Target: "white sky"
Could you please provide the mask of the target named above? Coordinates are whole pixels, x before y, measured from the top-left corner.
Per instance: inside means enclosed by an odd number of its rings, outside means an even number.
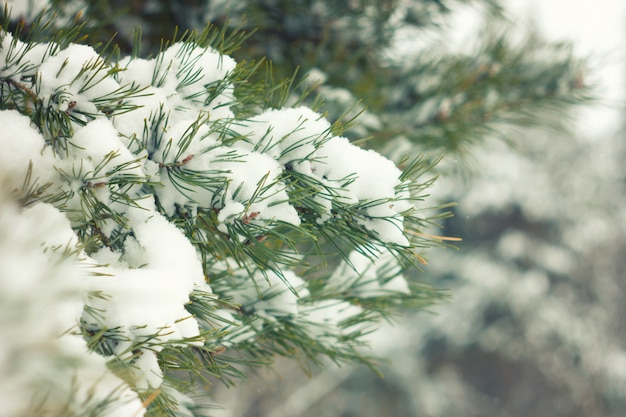
[[[532,16],[545,36],[553,40],[570,40],[574,42],[577,51],[584,56],[591,56],[593,65],[589,81],[599,83],[599,92],[606,105],[597,107],[592,110],[586,110],[580,114],[578,127],[581,133],[595,136],[614,133],[620,127],[623,105],[626,95],[626,0],[507,0],[510,9],[522,17]]]

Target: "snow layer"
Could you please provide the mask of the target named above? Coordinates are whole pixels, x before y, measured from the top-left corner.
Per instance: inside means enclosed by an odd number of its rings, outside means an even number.
[[[0,7],[7,7],[10,11],[12,16],[17,17],[21,17],[31,19],[39,13],[45,8],[49,5],[49,0],[30,0],[26,1],[22,0],[7,0],[0,2]]]
[[[318,193],[317,202],[327,210],[321,216],[322,221],[330,218],[334,202],[364,207],[365,216],[356,218],[360,223],[377,234],[381,241],[407,246],[409,242],[403,232],[403,218],[402,213],[410,208],[409,204],[399,198],[395,190],[401,183],[400,179],[401,171],[389,160],[372,150],[365,150],[354,145],[346,138],[331,135],[331,125],[318,114],[304,107],[289,109],[269,110],[254,118],[246,125],[237,124],[232,128],[244,138],[235,145],[253,151],[261,151],[272,156],[286,168],[310,177],[332,193]]]
[[[327,286],[336,291],[346,291],[359,297],[370,297],[390,295],[390,293],[409,294],[410,292],[407,282],[401,274],[401,267],[397,260],[389,250],[381,248],[378,256],[374,259],[364,254],[364,248],[350,252],[348,260],[342,262],[329,279]]]
[[[32,407],[34,391],[47,396],[38,399],[49,414],[63,413],[67,416],[71,409],[91,410],[106,404],[107,416],[143,415],[144,409],[136,393],[125,383],[108,370],[105,358],[88,351],[84,338],[66,332],[75,328],[83,306],[84,281],[87,277],[87,269],[75,246],[78,241],[68,221],[57,209],[47,204],[38,204],[23,210],[7,201],[5,193],[0,193],[0,404],[0,416],[34,415],[39,413]],[[0,165],[0,184],[5,173],[4,166]]]
[[[223,290],[224,295],[231,297],[233,301],[247,311],[252,311],[266,318],[273,316],[297,316],[299,312],[298,302],[302,297],[306,297],[309,293],[305,282],[292,271],[285,270],[282,276],[270,271],[263,273],[257,270],[251,277],[249,272],[240,268],[231,271],[227,288]],[[285,283],[289,283],[291,288],[286,287]]]
[[[4,187],[12,191],[19,191],[23,189],[25,179],[30,169],[31,184],[41,186],[49,182],[53,174],[51,165],[52,153],[49,149],[45,149],[45,143],[44,139],[37,130],[31,127],[29,118],[14,110],[0,110],[0,121],[3,127],[0,131],[0,146],[3,150],[0,154],[0,165],[3,175]]]

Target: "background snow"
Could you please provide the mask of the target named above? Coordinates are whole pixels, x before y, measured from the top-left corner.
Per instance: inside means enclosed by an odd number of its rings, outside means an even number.
[[[67,219],[55,208],[46,204],[38,204],[22,211],[6,200],[6,195],[0,193],[0,299],[0,375],[0,390],[1,416],[25,415],[32,404],[32,392],[41,392],[41,405],[50,413],[61,412],[80,404],[85,411],[108,403],[109,416],[143,415],[143,407],[137,395],[120,379],[112,374],[107,367],[105,358],[88,352],[85,340],[80,336],[72,334],[83,307],[83,296],[89,268],[78,255],[75,247],[77,240]],[[4,173],[0,171],[0,182]]]

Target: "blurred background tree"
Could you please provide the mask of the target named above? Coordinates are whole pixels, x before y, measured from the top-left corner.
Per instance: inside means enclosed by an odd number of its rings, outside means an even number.
[[[277,80],[293,78],[294,97],[299,97],[303,90],[313,90],[309,100],[321,100],[331,119],[350,121],[359,113],[358,126],[344,133],[354,138],[371,137],[371,146],[381,149],[397,150],[400,144],[411,146],[410,151],[467,155],[468,148],[496,135],[511,141],[511,128],[522,126],[564,127],[569,106],[585,99],[589,90],[585,78],[585,63],[573,55],[571,45],[545,42],[533,31],[512,34],[514,25],[499,0],[360,0],[340,2],[319,0],[240,0],[236,1],[192,0],[173,2],[158,0],[101,0],[89,2],[84,15],[88,24],[99,23],[90,33],[104,42],[117,33],[116,41],[129,51],[133,48],[134,28],[142,28],[142,55],[156,54],[163,39],[170,39],[174,30],[201,29],[209,22],[221,27],[239,28],[254,34],[232,55],[240,61],[265,60],[272,68],[272,77]],[[457,10],[473,10],[485,19],[478,33],[470,33],[462,51],[450,47],[444,36],[450,29],[450,15]]]
[[[349,127],[344,134],[399,161],[403,156],[424,153],[433,160],[444,154],[437,196],[442,201],[458,201],[456,216],[433,234],[463,237],[459,251],[432,251],[420,279],[451,290],[454,299],[431,314],[410,315],[399,320],[401,325],[375,335],[372,341],[376,352],[393,358],[382,381],[365,369],[326,369],[307,379],[282,360],[273,372],[231,392],[217,390],[212,394],[231,405],[225,416],[465,416],[622,416],[626,410],[626,357],[623,333],[624,228],[623,132],[592,143],[565,133],[571,125],[572,107],[590,100],[586,61],[577,58],[570,44],[547,42],[531,29],[521,32],[497,0],[334,1],[330,0],[191,0],[172,2],[161,0],[105,0],[88,2],[82,18],[103,25],[92,29],[93,36],[104,41],[117,32],[116,41],[129,52],[133,48],[134,27],[142,27],[142,54],[156,54],[162,39],[169,39],[174,30],[197,29],[211,22],[221,27],[242,28],[253,33],[233,55],[239,60],[266,60],[274,79],[293,78],[293,102],[306,90],[310,102]],[[459,48],[447,43],[451,14],[473,9],[483,25]]]

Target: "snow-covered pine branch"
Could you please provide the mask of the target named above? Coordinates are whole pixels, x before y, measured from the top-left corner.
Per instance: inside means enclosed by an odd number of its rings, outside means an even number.
[[[236,371],[228,361],[281,354],[317,360],[321,355],[337,361],[370,361],[360,347],[362,335],[376,328],[376,322],[394,307],[429,304],[440,296],[436,291],[406,282],[401,272],[407,265],[424,261],[417,251],[430,243],[419,230],[427,225],[421,193],[431,180],[422,178],[429,165],[416,159],[402,172],[395,164],[373,151],[364,150],[337,134],[334,126],[310,108],[259,108],[255,117],[240,117],[235,106],[247,98],[238,96],[237,82],[244,67],[212,47],[205,37],[190,33],[149,60],[133,56],[115,60],[115,52],[104,54],[85,44],[34,41],[3,29],[0,46],[0,167],[3,231],[0,270],[3,288],[21,284],[20,305],[25,309],[63,310],[63,320],[39,334],[46,343],[54,343],[57,354],[67,357],[63,383],[36,388],[35,374],[24,373],[24,386],[45,397],[38,404],[42,409],[67,406],[65,415],[81,415],[93,405],[93,415],[142,415],[146,409],[160,415],[186,412],[195,407],[187,395],[207,372],[227,380]],[[8,319],[4,349],[12,355],[23,349],[36,348],[42,340],[22,338],[33,331],[31,317]],[[95,381],[93,367],[103,375],[102,390],[82,381]],[[54,367],[55,354],[41,355],[42,367]],[[28,247],[11,246],[14,234]],[[12,358],[0,357],[0,370]],[[219,354],[224,350],[235,352],[234,358]],[[73,309],[64,309],[66,293]],[[42,295],[42,282],[53,288]],[[35,227],[36,221],[56,227]],[[68,404],[53,404],[64,397]]]

